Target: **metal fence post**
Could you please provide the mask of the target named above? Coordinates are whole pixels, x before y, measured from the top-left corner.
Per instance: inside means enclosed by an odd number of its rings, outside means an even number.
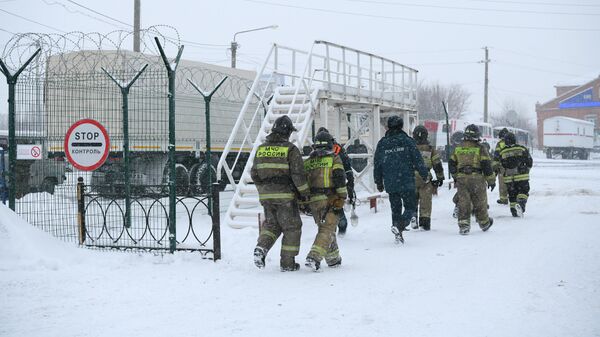
[[[175,126],[175,89],[176,91],[175,80],[176,70],[180,60],[184,47],[185,46],[180,46],[172,68],[171,64],[166,56],[158,37],[154,38],[167,71],[168,79],[169,116],[169,143],[168,147],[169,151],[168,159],[169,163],[169,242],[170,252],[173,253],[176,249],[176,172],[175,153],[176,149]]]
[[[3,204],[6,204],[7,191],[7,187],[5,179],[5,173],[6,169],[5,164],[5,152],[4,148],[0,147],[0,175],[1,173],[0,180],[0,198]]]
[[[211,144],[210,117],[210,103],[213,95],[225,81],[229,77],[225,76],[215,87],[212,91],[208,93],[202,90],[192,81],[189,78],[188,81],[203,97],[205,102],[205,117],[206,139],[206,159],[209,179],[208,184],[208,190],[207,192],[209,213],[212,209],[211,204],[213,197],[212,161]]]
[[[86,235],[85,212],[85,186],[83,177],[78,177],[77,190],[78,219],[78,226],[79,244],[82,245],[85,243]]]
[[[16,180],[15,176],[16,172],[16,153],[17,155],[16,146],[17,148],[15,131],[16,127],[15,118],[15,89],[18,78],[21,73],[41,51],[41,47],[12,75],[9,70],[0,58],[0,70],[6,78],[9,90],[8,99],[9,145],[9,194],[9,208],[14,211],[15,210],[16,188]]]
[[[215,183],[212,189],[212,207],[211,211],[213,238],[213,260],[216,261],[221,259],[221,249],[220,226],[220,201],[218,183]]]
[[[146,64],[134,77],[127,85],[123,86],[118,80],[102,67],[103,72],[111,78],[120,89],[122,96],[122,111],[123,115],[122,118],[123,140],[123,152],[125,171],[125,201],[126,205],[125,222],[125,228],[131,228],[131,204],[130,163],[129,140],[129,132],[128,97],[131,86],[132,86],[145,70],[149,66]]]

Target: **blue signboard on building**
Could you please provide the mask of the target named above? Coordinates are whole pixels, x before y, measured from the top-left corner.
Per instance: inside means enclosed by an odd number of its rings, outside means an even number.
[[[600,107],[600,101],[593,101],[593,88],[588,89],[568,98],[564,100],[559,103],[559,108],[562,109],[574,108],[591,107]]]

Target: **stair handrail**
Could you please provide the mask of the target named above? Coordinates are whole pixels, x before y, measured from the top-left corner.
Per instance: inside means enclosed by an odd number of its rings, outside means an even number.
[[[277,48],[277,44],[273,44],[269,52],[267,57],[260,70],[257,74],[242,107],[232,131],[231,135],[228,140],[219,159],[217,166],[217,180],[221,180],[222,176],[221,172],[224,170],[231,184],[235,186],[235,183],[232,172],[235,165],[231,168],[226,164],[226,159],[231,150],[231,146],[242,124],[245,124],[244,118],[249,105],[252,100],[266,68],[274,52]],[[257,111],[260,110],[260,105],[258,105],[251,121],[251,126],[255,119]],[[247,138],[250,128],[247,128],[242,147]],[[235,162],[236,164],[242,151],[239,151]],[[269,81],[271,81],[273,77],[271,75]],[[269,82],[264,88],[268,88]]]

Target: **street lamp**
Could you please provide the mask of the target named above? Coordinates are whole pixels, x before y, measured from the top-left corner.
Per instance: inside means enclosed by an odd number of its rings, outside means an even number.
[[[236,32],[234,35],[233,40],[231,43],[231,66],[232,68],[236,68],[236,54],[238,46],[238,44],[236,41],[236,36],[239,34],[268,29],[277,29],[279,25],[271,25],[269,26],[268,26],[252,29]]]

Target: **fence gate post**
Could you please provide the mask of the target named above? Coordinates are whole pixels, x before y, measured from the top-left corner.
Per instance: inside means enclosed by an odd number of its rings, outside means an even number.
[[[112,75],[102,67],[101,68],[104,73],[111,78],[120,89],[122,96],[122,111],[123,147],[123,152],[125,171],[125,201],[126,205],[125,222],[125,228],[131,228],[131,201],[130,164],[129,135],[128,96],[131,87],[135,82],[138,79],[148,66],[147,63],[134,77],[127,85],[123,85]]]
[[[171,64],[166,56],[158,37],[154,37],[163,61],[167,70],[168,80],[169,114],[169,143],[168,147],[169,151],[168,159],[169,165],[169,242],[170,252],[173,253],[176,249],[176,172],[175,153],[176,149],[175,126],[175,80],[176,70],[180,60],[184,47],[185,46],[180,46],[172,68]]]
[[[85,186],[84,181],[82,177],[78,177],[77,190],[78,217],[78,226],[79,244],[82,245],[85,243],[86,235],[85,212]]]
[[[15,135],[15,130],[16,126],[15,119],[15,89],[18,78],[21,73],[41,51],[41,47],[12,75],[9,70],[0,58],[0,70],[6,78],[9,90],[8,99],[9,142],[9,178],[8,182],[9,186],[9,208],[14,211],[15,210],[16,188],[16,180],[15,176],[17,147]]]
[[[220,203],[219,190],[218,183],[214,183],[212,190],[212,207],[211,211],[213,238],[213,260],[216,261],[221,259],[221,249],[220,226]]]

